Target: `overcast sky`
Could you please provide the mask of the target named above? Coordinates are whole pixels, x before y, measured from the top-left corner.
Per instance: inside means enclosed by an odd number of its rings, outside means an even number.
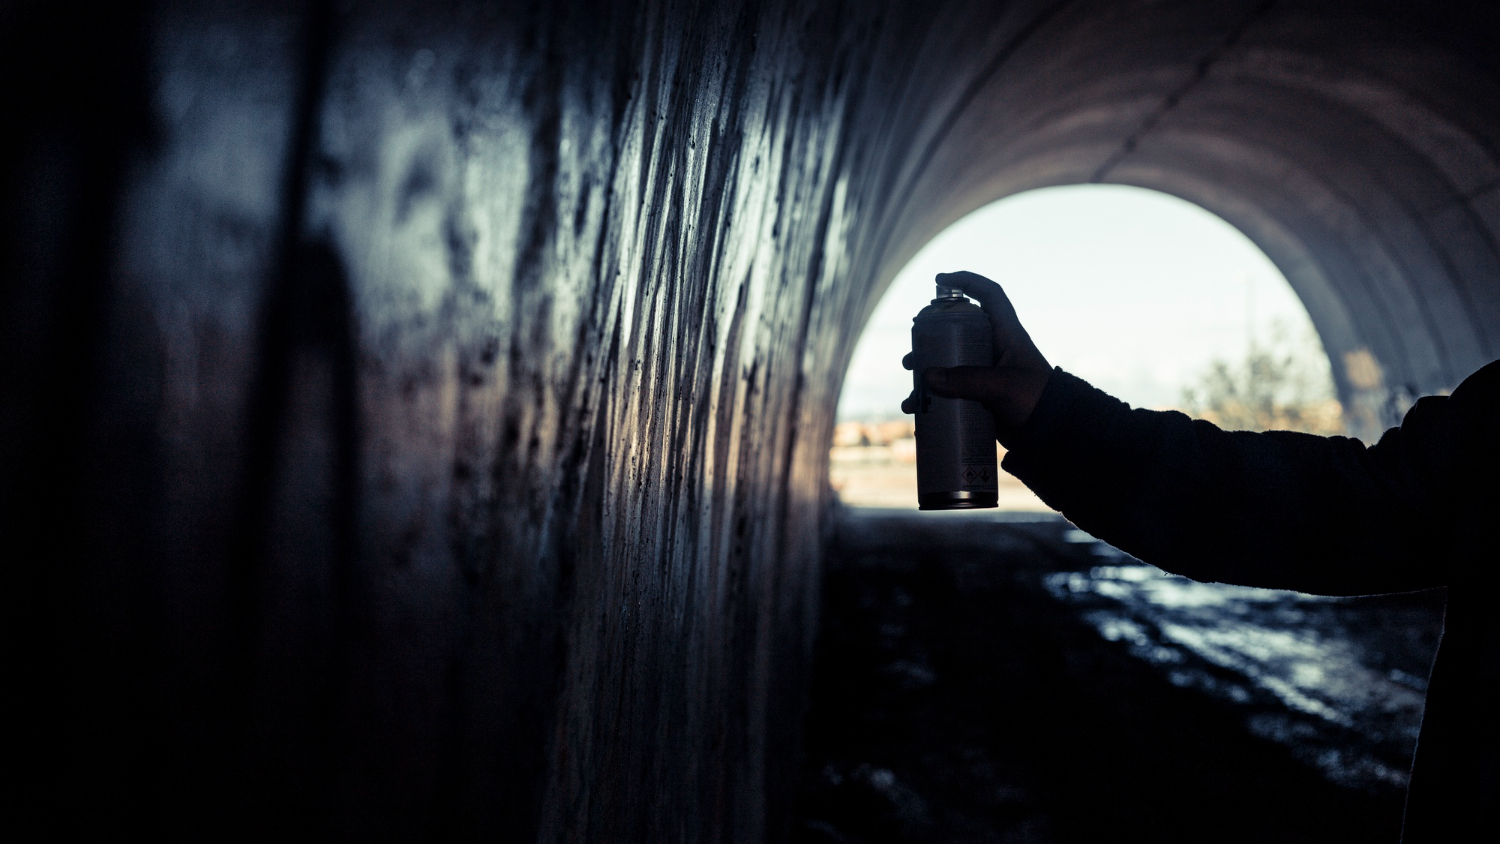
[[[932,240],[898,275],[866,327],[845,380],[839,407],[840,420],[894,417],[912,382],[899,360],[910,347],[910,321],[933,296],[935,273],[969,269],[1002,283],[1022,321],[1048,360],[1137,406],[1164,407],[1179,405],[1181,391],[1217,357],[1235,360],[1243,358],[1252,324],[1263,342],[1276,319],[1295,332],[1311,331],[1306,311],[1274,264],[1238,230],[1194,204],[1157,192],[1123,186],[1087,185],[1036,190],[1002,200],[966,216]]]

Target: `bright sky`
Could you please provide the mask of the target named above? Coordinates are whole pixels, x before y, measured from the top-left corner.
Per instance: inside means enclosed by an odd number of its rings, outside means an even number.
[[[1036,190],[1010,197],[973,212],[935,237],[897,276],[862,334],[845,381],[838,411],[840,420],[896,417],[912,379],[899,363],[910,347],[910,321],[933,296],[935,273],[967,269],[996,280],[1004,287],[1029,333],[1050,361],[1139,407],[1178,406],[1181,393],[1214,358],[1243,359],[1252,323],[1257,337],[1267,339],[1276,319],[1298,336],[1312,328],[1304,308],[1273,263],[1237,229],[1196,205],[1159,192],[1123,186],[1083,185]]]

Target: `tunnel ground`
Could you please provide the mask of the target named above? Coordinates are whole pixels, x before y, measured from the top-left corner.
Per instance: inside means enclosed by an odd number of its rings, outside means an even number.
[[[1076,530],[1059,516],[1038,513],[938,514],[871,508],[841,509],[825,574],[822,618],[799,782],[797,841],[848,844],[883,842],[1087,842],[1103,840],[1170,842],[1362,842],[1398,839],[1421,695],[1441,628],[1443,594],[1431,592],[1326,601],[1293,594],[1255,596],[1261,607],[1246,614],[1244,606],[1194,613],[1202,631],[1258,655],[1263,665],[1208,660],[1164,647],[1190,618],[1170,611],[1159,617],[1111,615],[1120,582],[1145,566]],[[1244,632],[1304,643],[1320,639],[1380,679],[1333,713],[1304,710],[1268,690],[1286,687],[1256,670],[1277,660]]]

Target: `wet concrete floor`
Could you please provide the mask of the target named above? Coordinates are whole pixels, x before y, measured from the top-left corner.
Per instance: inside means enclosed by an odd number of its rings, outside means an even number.
[[[1141,564],[1052,516],[994,513],[938,514],[854,508],[841,511],[823,588],[823,616],[799,787],[798,842],[1396,842],[1407,770],[1420,720],[1422,692],[1441,626],[1441,593],[1338,599],[1193,583]]]

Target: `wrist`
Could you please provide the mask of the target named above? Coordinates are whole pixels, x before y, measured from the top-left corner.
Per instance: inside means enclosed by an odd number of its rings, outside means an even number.
[[[1005,387],[985,403],[996,420],[997,428],[1004,434],[1018,432],[1030,418],[1047,386],[1053,371],[1050,367],[1001,367],[1000,371]]]

